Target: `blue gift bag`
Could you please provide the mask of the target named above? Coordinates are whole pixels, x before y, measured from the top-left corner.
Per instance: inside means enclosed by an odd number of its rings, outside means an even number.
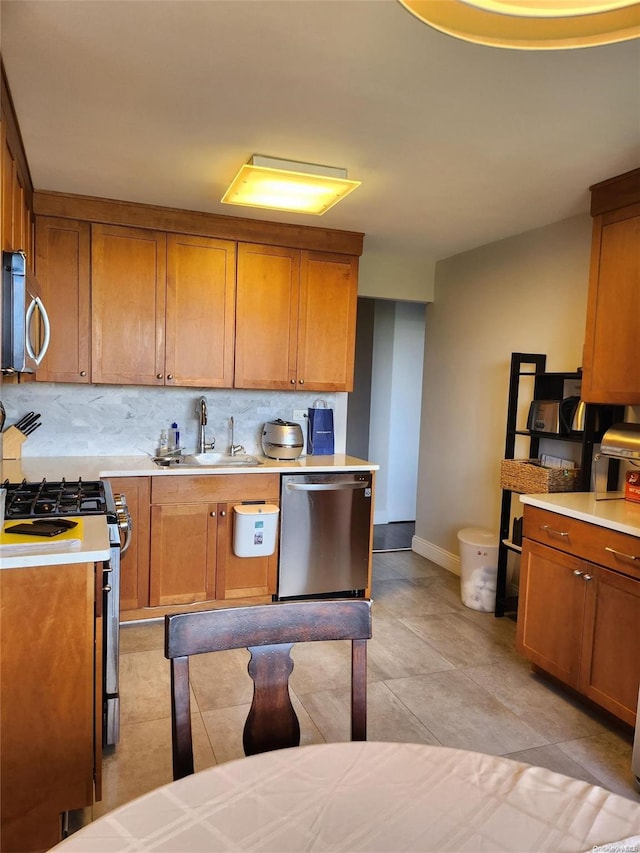
[[[315,400],[313,407],[308,408],[307,452],[311,455],[334,455],[334,431],[333,410],[327,407],[326,400]]]

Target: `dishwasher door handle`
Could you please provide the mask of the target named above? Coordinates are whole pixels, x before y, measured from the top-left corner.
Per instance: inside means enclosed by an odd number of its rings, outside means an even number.
[[[317,483],[313,484],[309,483],[300,484],[294,483],[287,483],[286,488],[290,491],[334,491],[347,490],[364,489],[369,488],[369,483],[365,481],[350,481],[352,482],[332,483]]]

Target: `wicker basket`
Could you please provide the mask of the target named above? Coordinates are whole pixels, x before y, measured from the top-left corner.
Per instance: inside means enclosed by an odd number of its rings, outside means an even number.
[[[536,459],[520,460],[507,459],[501,461],[501,487],[518,493],[529,494],[576,491],[579,487],[580,475],[580,469],[563,469],[543,467],[541,461]]]

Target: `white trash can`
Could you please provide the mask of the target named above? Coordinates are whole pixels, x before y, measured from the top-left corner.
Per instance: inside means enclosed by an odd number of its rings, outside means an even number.
[[[234,506],[234,522],[233,545],[234,554],[239,557],[248,557],[267,556],[273,554],[275,550],[279,508],[271,504],[248,504]]]
[[[469,527],[460,530],[457,535],[459,541],[461,572],[461,598],[464,605],[472,609],[485,612],[494,612],[495,606],[498,553],[498,536],[486,529]]]

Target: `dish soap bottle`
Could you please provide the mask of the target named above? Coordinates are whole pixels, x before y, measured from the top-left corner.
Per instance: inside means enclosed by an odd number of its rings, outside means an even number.
[[[169,431],[169,450],[172,451],[178,450],[180,445],[180,435],[177,423],[173,422]]]

